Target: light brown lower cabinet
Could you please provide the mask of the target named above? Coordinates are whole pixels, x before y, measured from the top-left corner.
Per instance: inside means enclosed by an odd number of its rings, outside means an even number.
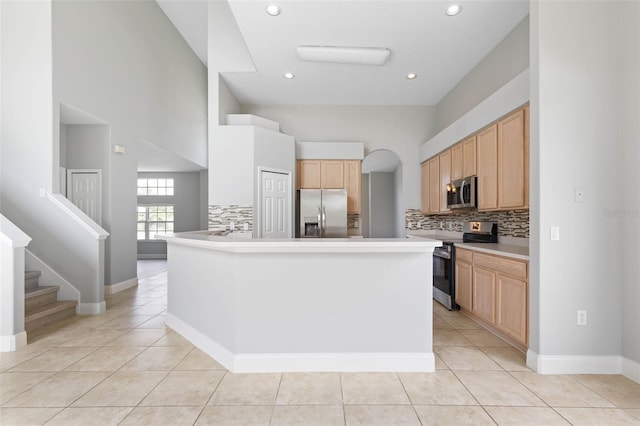
[[[456,301],[461,308],[485,325],[489,327],[524,351],[528,345],[528,261],[457,248],[456,253],[455,273],[456,285]]]

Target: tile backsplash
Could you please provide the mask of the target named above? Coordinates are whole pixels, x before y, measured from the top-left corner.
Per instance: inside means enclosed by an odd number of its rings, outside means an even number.
[[[529,238],[529,210],[516,210],[492,212],[464,211],[457,211],[452,213],[439,215],[425,215],[418,209],[407,209],[405,212],[405,228],[409,230],[436,230],[462,232],[463,223],[469,221],[492,221],[498,223],[498,232],[499,236],[505,236],[523,238]]]
[[[229,230],[230,222],[234,222],[235,230],[239,232],[244,232],[244,223],[248,224],[248,231],[253,231],[253,206],[227,205],[208,205],[208,230]]]

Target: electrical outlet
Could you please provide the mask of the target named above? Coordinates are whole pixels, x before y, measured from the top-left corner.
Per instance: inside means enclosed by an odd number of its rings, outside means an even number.
[[[575,187],[574,190],[574,201],[577,202],[584,202],[584,187]]]
[[[234,222],[230,222],[229,224],[229,228],[231,231],[235,230],[235,224]]]
[[[249,229],[249,225],[248,223],[244,223],[243,225],[243,229],[244,231],[248,231]]]
[[[560,240],[560,235],[559,226],[551,226],[550,229],[550,238],[552,241],[556,241]]]
[[[587,325],[587,311],[585,310],[577,310],[577,325]]]

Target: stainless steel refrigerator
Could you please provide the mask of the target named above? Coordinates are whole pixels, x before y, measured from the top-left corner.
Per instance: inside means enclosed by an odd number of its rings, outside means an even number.
[[[296,223],[298,231],[297,236],[301,238],[347,238],[347,194],[345,189],[331,189],[327,190],[313,189],[303,189],[298,191],[298,213],[296,217]]]

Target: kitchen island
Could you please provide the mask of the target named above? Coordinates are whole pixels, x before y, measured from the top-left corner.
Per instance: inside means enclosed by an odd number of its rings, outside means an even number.
[[[168,244],[168,307],[165,323],[233,372],[340,371],[434,371],[435,363],[432,346],[432,251],[442,242],[425,239],[297,239],[267,240],[212,236],[205,233],[184,233],[166,237]]]

